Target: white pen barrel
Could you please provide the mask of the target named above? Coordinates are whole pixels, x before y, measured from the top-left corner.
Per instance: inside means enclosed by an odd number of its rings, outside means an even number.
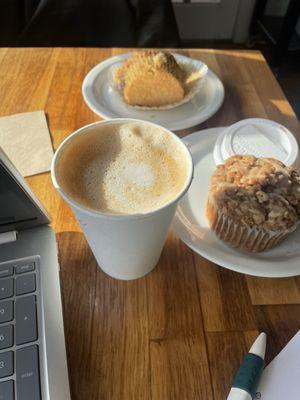
[[[227,400],[252,400],[252,399],[251,395],[244,390],[238,388],[232,387],[227,398]]]

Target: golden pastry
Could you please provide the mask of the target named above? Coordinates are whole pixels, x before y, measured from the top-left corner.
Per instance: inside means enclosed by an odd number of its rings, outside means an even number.
[[[154,50],[144,50],[135,52],[130,58],[128,58],[116,72],[114,78],[114,83],[122,92],[124,100],[127,104],[135,106],[158,107],[176,103],[182,100],[185,96],[184,81],[185,76],[184,72],[177,63],[175,59],[170,53]]]
[[[296,171],[277,160],[270,158],[257,158],[253,156],[236,155],[227,159],[225,163],[218,166],[212,176],[207,205],[207,217],[210,225],[219,238],[231,245],[240,249],[253,252],[258,252],[272,248],[296,229],[300,218],[300,176]]]

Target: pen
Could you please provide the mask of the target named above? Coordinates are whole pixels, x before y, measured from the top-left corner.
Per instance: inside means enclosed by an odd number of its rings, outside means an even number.
[[[256,392],[257,387],[261,376],[264,365],[265,352],[266,348],[266,333],[261,333],[257,338],[253,344],[249,351],[244,357],[243,361],[239,369],[236,374],[233,382],[232,387],[226,400],[252,400]]]

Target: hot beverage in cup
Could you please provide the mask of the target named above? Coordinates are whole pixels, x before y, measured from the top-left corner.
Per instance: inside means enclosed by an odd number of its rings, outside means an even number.
[[[52,167],[52,176],[54,184],[66,201],[71,205],[96,258],[102,269],[110,275],[122,279],[132,279],[142,276],[154,267],[158,259],[172,218],[178,201],[190,185],[193,170],[191,156],[182,141],[169,131],[157,125],[143,121],[122,119],[101,122],[89,125],[79,130],[65,140],[56,152]]]
[[[57,160],[57,180],[62,190],[76,202],[89,209],[105,213],[122,214],[128,214],[145,213],[159,208],[171,201],[182,189],[187,178],[189,165],[186,161],[185,149],[179,144],[164,130],[150,124],[139,122],[109,125],[96,125],[86,133],[78,136],[73,140]]]

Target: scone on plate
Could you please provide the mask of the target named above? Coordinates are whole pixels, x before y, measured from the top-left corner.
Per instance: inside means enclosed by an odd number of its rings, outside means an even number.
[[[177,63],[175,59],[170,53],[154,50],[146,50],[144,51],[138,51],[128,58],[116,72],[114,78],[114,84],[122,91],[124,100],[127,104],[135,106],[158,107],[176,103],[181,101],[184,97],[185,93],[184,86],[184,72]]]
[[[296,171],[277,160],[270,158],[257,158],[253,156],[236,155],[227,159],[225,163],[218,166],[211,178],[211,182],[207,204],[207,216],[209,224],[220,239],[239,249],[251,252],[260,252],[272,248],[284,239],[295,230],[300,218],[300,176]]]

